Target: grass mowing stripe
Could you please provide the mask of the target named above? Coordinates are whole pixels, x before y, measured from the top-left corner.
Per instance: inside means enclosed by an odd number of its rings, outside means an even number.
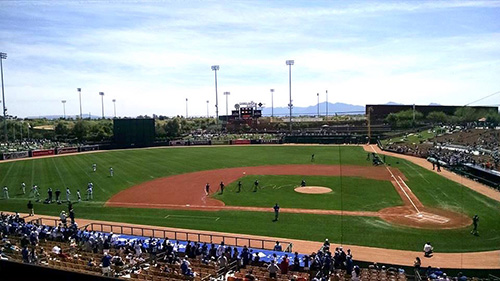
[[[14,165],[11,165],[8,169],[3,178],[0,185],[3,187],[1,188],[3,188],[5,180],[8,176],[10,173]],[[5,186],[7,186],[6,184]]]
[[[177,215],[173,214],[171,215],[167,215],[163,218],[167,219],[172,218],[190,219],[204,219],[202,220],[209,219],[213,219],[216,221],[217,221],[221,218],[220,217],[204,216],[185,215]]]
[[[49,159],[51,159],[54,166],[56,170],[60,180],[62,182],[63,186],[63,187],[67,187],[66,186],[63,176],[62,176],[57,164],[56,163],[54,160],[53,156],[52,158]]]

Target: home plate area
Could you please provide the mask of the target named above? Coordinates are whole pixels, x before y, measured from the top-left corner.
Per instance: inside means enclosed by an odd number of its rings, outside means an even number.
[[[424,212],[421,212],[412,214],[404,216],[419,222],[428,222],[444,224],[450,221],[451,220],[447,218],[442,216],[430,213]]]

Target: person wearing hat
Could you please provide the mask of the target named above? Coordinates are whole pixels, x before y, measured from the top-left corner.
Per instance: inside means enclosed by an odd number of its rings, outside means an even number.
[[[29,216],[34,216],[34,206],[32,202],[31,201],[30,199],[27,205],[27,209],[28,207],[30,214],[29,212]]]
[[[473,231],[472,229],[471,234],[475,235],[476,236],[480,235],[479,234],[479,232],[477,230],[479,219],[478,215],[476,215],[478,214],[474,215],[473,220]]]

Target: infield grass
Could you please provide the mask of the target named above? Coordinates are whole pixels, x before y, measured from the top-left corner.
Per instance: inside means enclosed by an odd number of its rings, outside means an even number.
[[[269,175],[253,175],[240,178],[242,185],[241,191],[238,192],[237,181],[230,183],[222,195],[218,192],[213,195],[213,197],[222,201],[227,205],[236,206],[247,206],[272,207],[275,203],[279,203],[280,207],[291,208],[334,210],[365,211],[377,211],[384,208],[394,206],[403,205],[403,202],[389,181],[366,179],[358,177],[338,177],[289,175],[285,176]],[[323,194],[306,194],[295,192],[294,189],[300,185],[303,178],[308,186],[321,186],[330,188],[333,191]],[[260,183],[259,187],[255,193],[253,183],[257,177]]]

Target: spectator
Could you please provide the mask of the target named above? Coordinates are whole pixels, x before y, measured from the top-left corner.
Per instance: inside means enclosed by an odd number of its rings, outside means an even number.
[[[279,266],[280,270],[282,274],[287,274],[288,272],[289,262],[288,255],[284,254],[286,255],[283,257],[281,262]]]
[[[421,261],[419,257],[416,257],[415,261],[414,262],[414,269],[419,271],[421,267]]]
[[[181,264],[181,270],[183,275],[188,276],[194,277],[194,273],[190,267],[190,264],[188,260],[184,258]]]
[[[253,270],[249,270],[246,274],[245,276],[245,280],[248,281],[255,281],[256,279],[256,278],[253,274]]]
[[[228,261],[226,256],[224,255],[220,255],[218,259],[219,269],[223,269],[225,271],[228,264]]]
[[[277,274],[280,270],[280,269],[276,264],[274,260],[271,260],[271,263],[268,265],[269,277],[272,278],[276,279],[277,275]]]
[[[111,262],[112,256],[107,253],[105,253],[101,261],[102,263],[102,272],[104,276],[108,276],[109,277],[111,273]]]
[[[280,243],[278,242],[280,241],[276,241],[276,243],[273,249],[273,251],[277,251],[281,252],[282,251],[282,247]]]

